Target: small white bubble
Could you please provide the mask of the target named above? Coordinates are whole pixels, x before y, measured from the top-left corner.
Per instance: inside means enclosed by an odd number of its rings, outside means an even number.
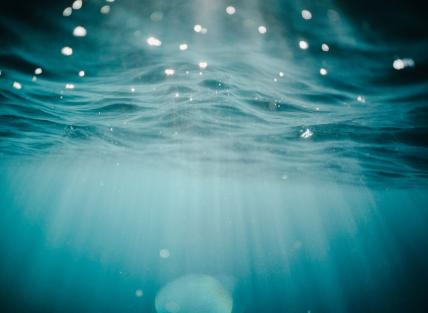
[[[179,49],[182,51],[184,51],[188,49],[188,44],[186,43],[182,43],[179,45]]]
[[[258,32],[261,34],[265,34],[267,31],[267,30],[266,26],[262,25],[261,24],[258,28]]]
[[[226,9],[226,13],[229,15],[232,15],[236,13],[236,8],[232,6],[228,6]]]
[[[75,88],[75,85],[73,84],[67,83],[65,86],[66,89],[70,89],[70,90]]]
[[[304,50],[308,49],[309,45],[305,40],[301,40],[300,39],[299,44],[300,49]]]
[[[85,37],[87,34],[87,30],[82,26],[78,26],[76,27],[75,27],[73,31],[73,35],[76,37]]]
[[[109,5],[105,5],[101,7],[100,12],[103,14],[109,14],[111,9]]]
[[[141,298],[143,295],[143,291],[141,289],[137,289],[135,292],[135,296],[138,298]]]
[[[313,134],[313,133],[310,129],[306,129],[301,135],[300,137],[305,139],[310,138]]]
[[[42,68],[36,68],[34,72],[36,76],[37,75],[41,75],[43,72]]]
[[[80,77],[84,77],[86,75],[85,71],[81,70],[81,72],[80,70],[78,74],[79,76]]]
[[[74,10],[78,10],[81,9],[81,8],[83,4],[84,3],[80,0],[77,0],[73,2],[72,7]]]
[[[405,59],[398,59],[394,60],[393,64],[393,68],[397,70],[401,70],[407,67],[414,67],[415,65],[415,63],[413,59],[407,58],[403,58]]]
[[[320,70],[320,74],[323,76],[327,75],[328,71],[324,68],[321,68]]]
[[[278,74],[281,78],[282,76],[283,78],[284,74],[283,72],[279,72]]]
[[[164,70],[165,75],[168,76],[173,76],[175,74],[175,70],[170,68],[168,68]]]
[[[170,251],[167,249],[161,249],[159,253],[160,257],[166,259],[164,258],[168,258],[170,255]]]
[[[22,87],[21,83],[17,82],[16,80],[13,84],[13,87],[18,90],[22,89]]]
[[[321,46],[322,51],[327,52],[328,52],[330,48],[329,47],[326,43],[323,43]]]
[[[65,46],[67,47],[63,47],[61,50],[61,53],[66,56],[71,56],[73,53],[73,49],[71,47]]]
[[[147,44],[151,46],[155,46],[158,47],[162,45],[162,42],[157,38],[152,36],[148,38],[147,37],[146,43],[147,41]]]
[[[195,26],[194,24],[193,30],[198,33],[202,31],[202,26],[200,24],[196,24]]]
[[[361,103],[365,103],[366,101],[365,97],[360,95],[358,96],[357,97],[357,101]]]
[[[67,17],[71,15],[73,10],[71,7],[66,7],[68,8],[65,8],[63,12],[63,16]]]
[[[404,62],[400,59],[396,59],[398,60],[394,60],[393,64],[393,68],[397,70],[399,70],[404,69],[405,65],[404,67]]]
[[[199,68],[204,69],[206,69],[208,65],[209,64],[205,61],[201,61],[200,63],[199,61]]]
[[[308,20],[312,19],[312,13],[308,10],[305,9],[301,11],[301,15],[303,19]]]
[[[135,88],[133,87],[131,87],[131,92],[134,93],[135,93]]]

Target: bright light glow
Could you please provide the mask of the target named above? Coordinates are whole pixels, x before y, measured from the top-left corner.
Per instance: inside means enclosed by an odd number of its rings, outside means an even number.
[[[226,13],[229,15],[232,15],[236,13],[236,8],[232,6],[228,6],[226,9]]]
[[[395,60],[394,60],[393,64],[393,68],[397,70],[400,70],[405,68],[405,66],[403,60],[399,59]]]
[[[313,133],[310,129],[306,129],[301,135],[300,137],[305,139],[310,138],[313,134]]]
[[[154,37],[148,37],[146,41],[148,45],[152,46],[156,46],[158,47],[162,45],[162,42],[158,39]]]
[[[328,72],[327,71],[325,68],[321,68],[320,70],[320,74],[324,76],[327,75]]]
[[[15,81],[13,84],[13,87],[18,90],[22,89],[22,87],[21,83]]]
[[[131,92],[134,93],[135,92],[135,88],[133,87],[131,87]]]
[[[312,19],[312,13],[308,10],[305,9],[301,11],[302,18],[306,20],[308,20]]]
[[[65,46],[67,47],[63,47],[61,50],[61,53],[66,56],[71,56],[73,53],[73,49],[71,47]]]
[[[76,85],[72,84],[69,83],[65,85],[65,88],[68,89],[73,89],[76,87],[74,86]]]
[[[199,67],[202,69],[206,69],[208,65],[209,64],[205,61],[201,61],[200,63],[199,61]]]
[[[322,51],[327,52],[329,51],[329,46],[326,44],[324,42],[321,46]]]
[[[109,5],[104,5],[106,6],[101,7],[100,12],[103,14],[108,14],[110,13],[110,9],[111,9]]]
[[[78,10],[81,9],[81,8],[83,4],[82,0],[77,0],[73,2],[72,7],[74,10]]]
[[[366,102],[365,97],[364,97],[360,95],[358,96],[357,97],[357,101],[361,103],[365,103]]]
[[[63,16],[67,17],[70,16],[71,16],[73,9],[70,7],[66,7],[68,8],[65,8],[63,12]]]
[[[82,26],[78,26],[76,27],[75,27],[73,31],[73,35],[77,37],[85,37],[87,34],[87,30]]]
[[[415,64],[414,60],[409,58],[404,58],[406,59],[398,59],[394,60],[393,64],[393,68],[397,70],[401,70],[407,67],[414,67],[415,65]]]
[[[37,75],[41,75],[43,72],[42,68],[36,68],[34,72],[36,76]]]
[[[281,78],[282,76],[283,78],[284,74],[283,72],[279,72],[278,74]]]
[[[175,70],[170,68],[166,68],[164,72],[166,76],[171,76],[175,74]]]
[[[188,44],[186,43],[182,43],[179,45],[179,49],[182,51],[184,51],[188,49]]]
[[[304,50],[308,49],[309,45],[306,41],[302,40],[301,41],[300,39],[299,44],[300,49]]]
[[[258,28],[258,32],[261,34],[265,34],[267,31],[267,30],[266,26],[262,25],[261,24]]]
[[[85,71],[84,72],[83,70],[79,71],[79,75],[78,73],[79,77],[84,77],[86,75]]]
[[[195,274],[180,277],[162,287],[156,296],[155,301],[155,308],[156,312],[182,313],[193,313],[198,312],[209,313],[231,313],[233,306],[233,299],[226,288],[215,278],[207,275]]]
[[[195,26],[194,24],[193,30],[198,33],[202,31],[202,26],[200,24],[196,24]]]

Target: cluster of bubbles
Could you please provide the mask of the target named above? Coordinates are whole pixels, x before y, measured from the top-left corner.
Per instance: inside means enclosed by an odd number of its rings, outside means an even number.
[[[71,6],[66,7],[61,14],[65,17],[68,17],[72,16],[73,12],[82,9],[84,2],[81,0],[76,0],[72,2]],[[87,30],[83,25],[79,25],[74,28],[72,34],[74,37],[78,37],[82,38],[87,36]],[[72,56],[74,52],[72,47],[68,46],[65,46],[61,48],[60,52],[63,56],[68,57]],[[116,0],[105,0],[108,4],[102,6],[99,13],[105,14],[109,14],[111,7],[110,5]],[[44,70],[40,67],[37,67],[34,71],[34,75],[32,78],[32,82],[37,81],[37,77],[43,74]],[[12,82],[12,87],[17,90],[23,89],[22,83],[17,81]],[[66,83],[63,88],[69,90],[75,89],[75,85],[71,83]],[[77,75],[81,78],[86,76],[85,70],[78,70]],[[0,75],[1,77],[1,70]]]

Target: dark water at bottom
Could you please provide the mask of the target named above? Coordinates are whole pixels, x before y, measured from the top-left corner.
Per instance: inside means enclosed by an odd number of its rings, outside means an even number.
[[[17,157],[1,161],[0,191],[2,195],[0,222],[0,271],[2,310],[10,312],[156,312],[156,305],[159,312],[231,312],[237,312],[426,312],[425,296],[428,274],[426,247],[428,242],[427,217],[427,191],[425,187],[415,188],[339,184],[310,180],[297,182],[260,175],[246,176],[233,173],[218,175],[202,170],[186,171],[148,166],[138,162],[118,163],[100,159],[62,159],[57,156],[35,159]],[[177,279],[165,292],[161,300],[161,287]]]

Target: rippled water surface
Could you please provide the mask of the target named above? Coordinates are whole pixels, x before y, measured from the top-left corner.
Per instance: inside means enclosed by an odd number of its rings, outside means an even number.
[[[70,150],[76,153],[122,153],[170,162],[197,160],[234,163],[288,172],[328,171],[334,174],[346,172],[355,178],[372,177],[425,178],[427,173],[427,122],[426,37],[391,39],[358,15],[356,22],[346,15],[346,7],[326,1],[318,3],[270,2],[242,2],[231,16],[225,11],[227,3],[216,1],[174,2],[120,1],[114,2],[86,1],[80,10],[72,10],[71,15],[58,4],[25,8],[19,19],[6,15],[2,19],[3,40],[0,54],[1,74],[1,151],[5,154],[61,154]],[[310,19],[303,19],[302,8],[310,8]],[[101,14],[103,5],[111,8],[108,14]],[[61,53],[64,47],[71,48],[68,56]]]
[[[326,0],[312,1],[117,0],[35,1],[2,2],[0,12],[0,157],[1,259],[0,266],[2,297],[8,298],[5,309],[18,312],[156,312],[160,313],[303,312],[427,312],[422,290],[426,290],[427,260],[423,247],[427,245],[428,109],[428,26],[419,3],[368,1],[353,3]]]

